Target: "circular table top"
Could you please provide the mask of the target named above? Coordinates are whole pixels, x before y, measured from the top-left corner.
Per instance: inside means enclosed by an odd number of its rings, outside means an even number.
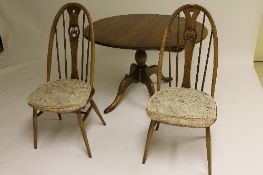
[[[111,47],[124,49],[145,50],[159,50],[165,26],[168,22],[170,18],[170,15],[148,14],[131,14],[127,15],[123,15],[104,18],[94,22],[95,39],[95,43],[101,45]],[[170,47],[177,47],[177,30],[178,20],[174,21],[172,26],[171,41]],[[185,26],[185,18],[180,18],[179,39],[179,46],[181,50],[184,46],[183,33]],[[202,25],[199,23],[197,23],[197,35],[196,44],[201,40],[201,31]],[[207,30],[208,29],[204,28],[203,39],[207,36]],[[88,26],[85,29],[85,37],[88,33]]]

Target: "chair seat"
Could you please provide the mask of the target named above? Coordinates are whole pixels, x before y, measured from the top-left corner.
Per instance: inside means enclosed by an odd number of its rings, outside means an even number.
[[[28,104],[33,107],[41,111],[47,111],[61,113],[71,112],[80,109],[85,106],[90,95],[91,91],[90,87],[87,82],[85,82],[78,80],[73,79],[71,80],[65,79],[67,80],[62,80],[50,81],[42,85],[29,95],[28,100]]]
[[[148,115],[151,119],[159,122],[178,126],[199,128],[208,127],[213,124],[216,120],[217,116],[217,109],[216,104],[213,98],[204,92],[193,89],[187,88],[179,88],[171,87],[173,88],[168,88],[157,92],[151,97],[148,103],[146,111]]]

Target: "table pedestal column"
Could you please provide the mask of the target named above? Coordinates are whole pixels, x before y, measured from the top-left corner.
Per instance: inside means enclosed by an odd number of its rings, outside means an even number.
[[[151,74],[156,74],[157,76],[157,65],[148,66],[146,65],[147,55],[145,51],[146,50],[137,50],[135,54],[135,59],[137,64],[134,63],[130,65],[130,70],[129,74],[126,74],[119,86],[118,92],[116,97],[110,106],[107,107],[104,111],[105,114],[110,112],[114,110],[120,102],[125,91],[128,86],[133,83],[137,83],[140,82],[146,85],[147,88],[150,96],[154,95],[155,89],[154,91],[154,86],[150,78]],[[162,76],[162,80],[166,82],[170,81],[171,80],[167,77]]]

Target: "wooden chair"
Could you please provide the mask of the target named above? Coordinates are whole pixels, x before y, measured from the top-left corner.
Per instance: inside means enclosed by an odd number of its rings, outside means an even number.
[[[149,100],[146,111],[148,116],[151,120],[148,132],[143,159],[143,164],[145,163],[153,131],[155,126],[157,127],[160,123],[182,127],[197,128],[206,128],[206,138],[208,169],[208,174],[211,175],[211,143],[210,126],[217,120],[217,109],[214,97],[217,73],[218,61],[218,42],[216,26],[213,19],[208,11],[204,8],[198,5],[184,5],[176,10],[172,15],[170,20],[165,29],[160,50],[158,67],[157,84],[157,91]],[[162,70],[165,50],[169,51],[168,55],[169,79],[174,72],[175,74],[175,87],[171,87],[172,83],[170,83],[168,88],[161,89],[161,84]],[[198,20],[201,24],[201,36],[198,36],[196,26]],[[184,51],[180,53],[180,48],[178,44],[184,41]],[[174,23],[178,26],[177,30],[171,32],[171,27]],[[181,25],[184,26],[183,36],[179,36]],[[169,42],[171,37],[176,37],[177,42],[173,43]],[[198,45],[196,43],[198,37],[204,38]],[[172,60],[172,51],[175,52],[174,60]],[[172,73],[172,66],[175,62],[175,69]],[[173,50],[175,44],[179,48]],[[180,72],[184,73],[182,77],[179,76]],[[185,56],[181,60],[179,56]],[[213,55],[211,60],[209,55]],[[183,62],[181,67],[179,62]],[[211,72],[211,77],[207,78],[210,74]],[[210,94],[205,93],[205,91],[209,92]],[[211,83],[204,83],[208,81]]]
[[[76,3],[69,3],[60,8],[60,9],[56,15],[53,22],[49,38],[47,61],[47,82],[39,87],[28,96],[28,104],[33,107],[33,121],[34,143],[34,148],[37,149],[37,135],[38,117],[44,112],[54,112],[58,114],[60,121],[62,113],[76,113],[78,121],[88,154],[89,157],[92,157],[84,124],[84,122],[91,110],[93,108],[104,125],[106,124],[93,99],[92,98],[95,92],[94,85],[94,72],[95,54],[94,31],[90,15],[86,8],[80,4]],[[84,35],[84,29],[85,25],[89,25],[89,40],[85,40]],[[57,68],[57,71],[52,72],[51,68]],[[53,50],[57,53],[53,56]],[[91,105],[85,110],[89,103]],[[52,76],[55,80],[51,81]]]

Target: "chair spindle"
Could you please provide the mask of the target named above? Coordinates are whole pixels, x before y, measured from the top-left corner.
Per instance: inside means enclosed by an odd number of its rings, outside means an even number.
[[[197,67],[196,80],[195,85],[195,89],[197,89],[198,82],[199,76],[200,63],[202,51],[202,45],[203,39],[202,41],[204,29],[205,18],[205,14],[204,12],[202,23],[201,35],[201,39],[199,47],[198,62]]]
[[[169,81],[170,79],[169,83],[169,87],[171,87],[171,68],[172,70],[171,65],[171,43],[170,42],[171,30],[169,29],[167,37],[168,38],[167,42],[168,44],[168,48],[169,62]]]
[[[180,30],[180,12],[177,17],[177,24],[178,22],[177,27],[177,39],[176,54],[176,87],[178,87],[178,76],[179,72],[178,70],[179,64],[178,66],[179,62],[178,64],[179,60],[179,38],[180,34],[179,36]]]
[[[169,81],[170,79],[169,83],[169,87],[171,87],[171,55],[170,46],[169,48]]]
[[[58,41],[57,32],[57,27],[55,30],[56,40],[56,44],[57,56],[58,70],[59,75],[59,79],[61,79],[61,75],[60,64],[59,51]]]
[[[82,32],[83,30],[82,35],[82,50],[81,65],[81,80],[83,80],[83,72],[84,58],[84,29],[85,25],[84,27],[85,23],[85,13],[83,13],[83,19]]]
[[[66,39],[65,24],[65,16],[63,11],[63,29],[64,43],[64,52],[65,58],[64,56],[65,62],[65,74],[66,78],[68,78],[67,67],[67,54]]]
[[[89,55],[90,45],[90,41],[88,41],[87,53],[87,57],[86,70],[86,77],[85,81],[87,82],[88,76],[88,72],[89,68],[88,70],[89,60]]]
[[[211,47],[211,45],[212,41],[211,43],[213,36],[213,31],[211,30],[210,38],[209,41],[209,45],[208,49],[206,62],[204,72],[202,84],[201,89],[202,92],[204,88],[205,79],[206,77],[207,67],[209,59]]]

